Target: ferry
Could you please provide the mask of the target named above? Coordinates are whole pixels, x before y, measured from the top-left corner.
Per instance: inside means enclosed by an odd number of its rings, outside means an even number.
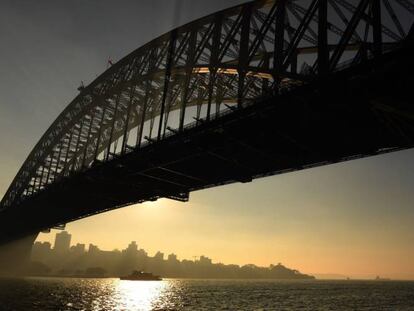
[[[162,279],[161,277],[157,275],[153,275],[152,273],[148,273],[141,271],[134,270],[130,275],[126,276],[120,277],[120,280],[140,281],[161,281]]]

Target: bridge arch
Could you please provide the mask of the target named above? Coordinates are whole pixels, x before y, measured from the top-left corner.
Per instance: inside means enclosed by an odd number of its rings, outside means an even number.
[[[393,2],[373,0],[260,0],[246,3],[205,17],[175,29],[159,37],[139,48],[108,69],[80,92],[51,125],[27,158],[0,203],[0,209],[10,208],[46,189],[51,184],[154,142],[161,140],[174,133],[185,131],[187,127],[209,121],[224,113],[245,107],[264,97],[299,87],[321,76],[354,66],[365,60],[393,50],[400,45],[412,30],[414,7],[411,1],[397,0]]]

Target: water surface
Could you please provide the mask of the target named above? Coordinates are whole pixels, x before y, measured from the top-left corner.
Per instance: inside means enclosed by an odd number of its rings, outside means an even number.
[[[295,281],[241,280],[181,280],[147,281],[143,282],[135,281],[121,281],[117,279],[89,279],[28,278],[24,279],[0,279],[0,310],[40,310],[44,311],[49,310],[414,310],[414,282],[372,281]]]

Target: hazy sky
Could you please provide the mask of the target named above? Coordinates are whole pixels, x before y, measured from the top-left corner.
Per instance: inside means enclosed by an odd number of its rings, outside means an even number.
[[[167,253],[175,252],[181,259],[206,254],[216,262],[265,265],[280,262],[306,273],[336,273],[354,276],[367,276],[378,275],[396,278],[414,278],[414,206],[414,151],[401,152],[266,178],[246,184],[236,184],[192,193],[188,204],[163,199],[155,203],[132,206],[69,224],[67,228],[73,235],[73,242],[97,243],[103,249],[125,248],[132,239],[152,255],[158,250]],[[12,179],[30,151],[47,128],[64,108],[78,93],[76,89],[82,79],[87,84],[105,69],[108,56],[116,61],[148,41],[172,28],[218,10],[243,2],[230,0],[191,0],[179,1],[165,0],[107,1],[98,0],[56,1],[31,1],[1,0],[0,8],[0,198],[4,194]],[[39,239],[53,241],[54,234],[41,234]]]

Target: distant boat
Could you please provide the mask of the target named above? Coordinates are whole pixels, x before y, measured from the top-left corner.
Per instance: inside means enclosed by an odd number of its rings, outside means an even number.
[[[130,275],[126,276],[120,277],[120,280],[142,281],[161,281],[162,279],[161,277],[157,275],[153,275],[152,273],[148,273],[141,271],[134,270]]]
[[[379,276],[376,276],[375,280],[378,281],[390,281],[390,279],[388,278],[383,278]]]

